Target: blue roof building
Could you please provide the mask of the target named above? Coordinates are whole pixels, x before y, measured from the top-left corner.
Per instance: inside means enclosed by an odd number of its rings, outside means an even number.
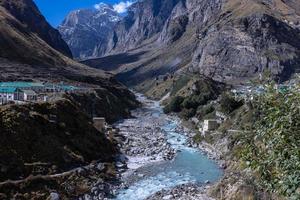
[[[37,87],[43,87],[45,86],[41,83],[31,82],[0,82],[0,87],[7,87],[22,88]]]
[[[5,94],[12,94],[18,92],[18,89],[16,88],[10,87],[12,88],[8,87],[0,87],[0,93]]]
[[[22,96],[22,91],[20,89],[12,87],[0,87],[0,104],[4,104],[7,103],[11,101],[21,100],[21,99],[23,95]]]

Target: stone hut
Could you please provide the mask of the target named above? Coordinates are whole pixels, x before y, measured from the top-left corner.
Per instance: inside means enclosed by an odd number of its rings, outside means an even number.
[[[98,131],[103,132],[105,129],[106,123],[105,118],[101,117],[95,117],[93,118],[94,126]]]

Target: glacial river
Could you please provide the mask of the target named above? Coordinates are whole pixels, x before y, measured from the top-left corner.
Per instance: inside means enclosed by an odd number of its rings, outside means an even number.
[[[193,148],[187,146],[187,136],[178,131],[178,126],[180,126],[179,121],[165,115],[161,107],[158,102],[146,100],[143,96],[139,95],[138,98],[141,102],[144,102],[144,108],[138,112],[147,112],[147,114],[163,122],[163,126],[161,128],[165,131],[168,142],[177,152],[175,159],[171,161],[165,161],[149,164],[139,169],[138,168],[138,173],[144,176],[138,180],[133,182],[127,189],[117,191],[117,200],[142,200],[164,189],[170,189],[182,184],[193,183],[205,184],[206,180],[212,183],[217,181],[222,175],[222,171],[214,161],[210,160],[207,156],[197,149]],[[135,114],[136,120],[139,120],[139,114]]]

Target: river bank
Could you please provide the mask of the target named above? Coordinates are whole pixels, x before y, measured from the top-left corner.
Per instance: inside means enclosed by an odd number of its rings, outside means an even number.
[[[144,96],[138,94],[138,100],[143,103],[142,107],[132,111],[132,116],[135,118],[122,120],[113,125],[119,130],[115,138],[122,154],[118,156],[118,160],[116,164],[117,177],[119,177],[121,181],[119,185],[111,189],[111,197],[107,196],[107,199],[132,200],[143,200],[148,198],[161,199],[167,198],[174,199],[184,198],[191,192],[191,199],[202,197],[206,199],[205,191],[210,183],[216,182],[222,175],[222,171],[216,162],[208,158],[207,153],[199,150],[198,146],[194,146],[190,143],[192,134],[192,131],[182,126],[180,119],[174,116],[165,115],[159,102],[147,100]],[[85,199],[100,199],[96,191],[85,196]],[[181,196],[185,194],[185,197]]]

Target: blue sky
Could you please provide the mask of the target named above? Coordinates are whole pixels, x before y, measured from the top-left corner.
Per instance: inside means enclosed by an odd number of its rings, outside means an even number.
[[[52,26],[57,27],[63,20],[68,13],[73,10],[83,8],[93,8],[95,4],[97,4],[101,2],[114,5],[115,4],[119,4],[121,2],[123,2],[122,6],[127,0],[76,0],[34,0],[37,5],[42,13],[46,18],[47,20]]]

